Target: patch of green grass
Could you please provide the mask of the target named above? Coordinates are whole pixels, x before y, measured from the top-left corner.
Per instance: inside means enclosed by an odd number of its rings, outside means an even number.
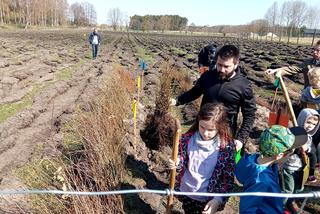
[[[57,167],[55,163],[46,158],[39,160],[35,160],[28,164],[16,170],[15,173],[18,177],[22,179],[27,186],[31,188],[40,189],[48,188],[50,184],[51,184],[53,179],[54,173],[57,169]]]
[[[265,98],[273,98],[274,94],[274,91],[272,90],[262,89],[264,88],[258,87],[254,85],[253,87],[254,91],[254,95],[255,94],[260,97]],[[282,100],[283,102],[284,100],[284,96],[279,94],[278,99]]]
[[[186,55],[187,53],[187,52],[178,48],[174,47],[171,47],[171,52],[172,50],[174,54],[179,55],[177,54]]]
[[[3,122],[20,111],[24,109],[28,108],[32,106],[33,96],[34,98],[35,94],[39,92],[43,87],[37,85],[32,88],[32,89],[22,100],[12,103],[11,103],[0,105],[0,123]]]
[[[92,52],[90,51],[88,51],[86,52],[84,57],[87,59],[92,59],[93,57],[92,56]]]
[[[194,59],[195,58],[195,54],[187,54],[186,57],[188,59]]]
[[[66,80],[71,78],[72,77],[72,73],[73,73],[72,69],[68,68],[64,68],[66,69],[63,69],[59,71],[55,74],[55,76],[57,79],[58,80]]]
[[[52,62],[62,63],[62,61],[58,55],[53,55],[51,56],[50,56],[48,60]]]
[[[266,61],[261,62],[256,64],[265,68],[267,68],[271,66],[271,63]]]
[[[83,144],[80,139],[80,138],[81,137],[76,134],[77,132],[73,129],[75,129],[74,121],[72,120],[64,124],[63,128],[62,126],[63,140],[63,145],[65,149],[69,152],[82,150],[83,148]]]
[[[150,64],[151,62],[151,65],[154,61],[153,57],[149,54],[147,52],[144,48],[138,47],[137,48],[137,54],[136,54],[137,56],[145,61]]]
[[[70,79],[72,76],[73,71],[78,68],[86,62],[85,60],[80,60],[79,62],[71,67],[63,69],[62,70],[57,72],[55,81],[49,81],[44,84],[38,85],[40,84],[35,84],[30,92],[21,100],[13,103],[9,103],[1,105],[0,106],[0,123],[4,122],[6,120],[10,117],[13,116],[23,109],[26,109],[32,106],[34,96],[45,89],[46,88],[53,83],[57,81],[62,80]]]
[[[18,177],[31,189],[56,189],[54,176],[59,166],[58,164],[46,158],[42,158],[44,159],[34,160],[30,163],[16,170],[14,174]],[[29,201],[33,210],[37,213],[42,213],[46,214],[53,213],[60,213],[62,214],[67,213],[65,202],[61,198],[61,196],[51,195],[48,194],[44,195],[33,195],[29,196]]]

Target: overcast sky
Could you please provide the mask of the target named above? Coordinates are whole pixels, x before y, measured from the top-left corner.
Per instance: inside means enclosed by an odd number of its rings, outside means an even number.
[[[119,8],[122,12],[126,13],[128,17],[135,15],[177,15],[188,18],[188,26],[192,23],[199,25],[231,25],[246,24],[253,20],[263,18],[268,8],[273,4],[274,0],[195,0],[127,0],[88,0],[86,1],[94,5],[97,13],[97,20],[99,24],[107,23],[107,12],[112,8]],[[320,0],[305,0],[309,7],[316,5],[320,7]],[[70,4],[77,2],[82,2],[85,0],[68,0]],[[279,7],[286,0],[277,0]]]

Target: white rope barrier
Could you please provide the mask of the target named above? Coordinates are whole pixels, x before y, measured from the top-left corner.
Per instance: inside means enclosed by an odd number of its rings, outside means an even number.
[[[320,198],[320,191],[314,191],[306,193],[293,194],[285,193],[281,193],[259,192],[252,192],[230,193],[218,193],[196,192],[181,192],[167,189],[163,190],[141,189],[132,189],[130,190],[104,191],[100,192],[86,192],[72,191],[50,190],[1,190],[0,195],[20,195],[41,194],[45,194],[66,195],[91,196],[112,195],[131,194],[146,193],[150,193],[166,195],[184,195],[189,196],[187,195],[206,196],[210,197],[219,196],[224,197],[237,196],[241,197],[246,196],[261,196],[266,197],[289,198]]]

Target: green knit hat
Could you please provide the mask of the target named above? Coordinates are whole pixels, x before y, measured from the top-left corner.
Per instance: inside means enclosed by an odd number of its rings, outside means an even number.
[[[308,139],[306,131],[303,128],[299,127],[287,128],[280,125],[273,125],[273,126],[263,131],[260,137],[259,144],[259,148],[260,152],[263,156],[267,156],[270,157],[284,152],[290,149],[292,149],[300,147],[306,143]]]

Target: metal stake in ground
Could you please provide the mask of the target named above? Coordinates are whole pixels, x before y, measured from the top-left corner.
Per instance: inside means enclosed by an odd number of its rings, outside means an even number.
[[[175,120],[176,127],[176,131],[173,144],[173,147],[171,159],[175,162],[177,161],[178,151],[179,142],[180,138],[181,131],[181,127],[180,123],[178,119]],[[170,179],[169,188],[170,190],[174,190],[175,179],[176,173],[176,169],[171,169],[170,174]],[[169,195],[168,198],[167,204],[167,208],[166,212],[167,214],[171,213],[173,202],[173,195]]]

